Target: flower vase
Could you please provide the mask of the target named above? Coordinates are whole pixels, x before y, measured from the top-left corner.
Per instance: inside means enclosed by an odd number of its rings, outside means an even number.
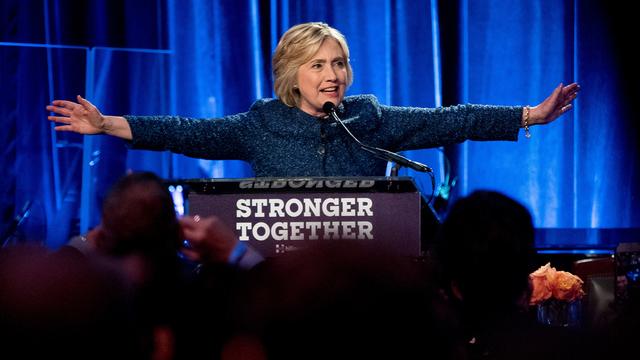
[[[548,299],[537,305],[537,318],[539,322],[545,325],[556,327],[576,327],[580,325],[581,319],[581,300],[575,300],[570,302],[553,299]]]

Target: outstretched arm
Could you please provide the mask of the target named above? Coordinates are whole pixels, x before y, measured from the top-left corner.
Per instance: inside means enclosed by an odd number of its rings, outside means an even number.
[[[545,100],[536,106],[529,108],[528,110],[525,108],[522,115],[523,125],[526,117],[528,126],[549,123],[553,121],[573,107],[572,102],[577,96],[580,89],[580,86],[576,83],[565,86],[561,83]],[[527,111],[529,112],[527,118]]]
[[[51,105],[46,106],[47,110],[60,116],[48,116],[48,120],[53,121],[58,124],[54,129],[58,131],[70,131],[82,134],[106,134],[128,140],[132,140],[132,133],[128,122],[124,117],[116,116],[106,116],[101,114],[99,110],[95,106],[78,94],[77,99],[78,103],[65,100],[54,100]]]

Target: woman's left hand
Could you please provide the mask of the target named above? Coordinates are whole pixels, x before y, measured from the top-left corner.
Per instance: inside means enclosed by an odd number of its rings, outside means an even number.
[[[538,105],[530,108],[528,121],[527,125],[546,124],[553,121],[573,107],[572,102],[577,96],[580,89],[580,86],[576,83],[565,86],[561,83],[552,93],[551,95]],[[523,114],[523,121],[524,119],[524,112]]]

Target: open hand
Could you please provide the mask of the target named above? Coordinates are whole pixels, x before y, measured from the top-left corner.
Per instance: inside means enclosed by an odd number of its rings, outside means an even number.
[[[70,131],[82,134],[99,134],[104,132],[104,117],[95,106],[78,94],[77,99],[78,103],[65,100],[55,100],[45,108],[49,111],[57,114],[61,116],[48,116],[48,120],[53,121],[58,124],[62,124],[55,127],[56,131]]]
[[[528,125],[543,124],[550,123],[569,110],[573,107],[572,102],[577,96],[580,89],[580,87],[577,83],[573,83],[564,87],[562,83],[555,89],[550,96],[546,98],[543,102],[530,109]]]

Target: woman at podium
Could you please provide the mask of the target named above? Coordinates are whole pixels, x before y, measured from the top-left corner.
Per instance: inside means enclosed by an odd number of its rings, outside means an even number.
[[[343,34],[324,23],[312,22],[297,25],[289,29],[281,38],[273,56],[272,63],[276,99],[258,99],[247,112],[214,119],[195,119],[176,116],[116,116],[104,115],[86,99],[78,96],[77,101],[55,100],[45,108],[55,114],[47,118],[57,124],[56,130],[88,134],[106,134],[128,140],[131,148],[174,152],[197,158],[249,161],[257,177],[320,176],[380,176],[385,174],[386,160],[362,149],[362,144],[394,152],[443,146],[469,140],[517,140],[521,128],[529,138],[529,127],[550,123],[569,110],[579,90],[579,84],[558,85],[544,101],[535,106],[462,105],[438,108],[397,107],[380,104],[373,95],[344,96],[353,79],[353,74],[349,59],[349,48]],[[335,111],[330,118],[325,110],[328,102]],[[346,128],[337,123],[341,118]]]

